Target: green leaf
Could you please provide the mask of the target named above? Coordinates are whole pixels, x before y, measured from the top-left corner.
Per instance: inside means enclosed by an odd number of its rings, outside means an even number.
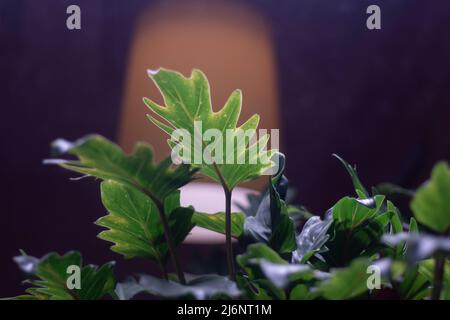
[[[178,128],[189,135],[189,139],[182,138],[169,141],[169,145],[174,149],[176,145],[183,150],[189,150],[190,155],[183,154],[181,160],[200,166],[203,174],[224,185],[230,190],[240,183],[254,179],[273,166],[272,161],[264,161],[271,158],[273,152],[269,149],[266,160],[262,158],[260,152],[266,145],[269,138],[267,134],[259,137],[257,143],[249,143],[250,139],[240,145],[235,140],[227,139],[226,131],[235,136],[241,130],[256,130],[259,122],[259,115],[254,115],[239,127],[237,125],[241,109],[242,95],[240,90],[234,91],[220,111],[214,112],[212,108],[209,83],[205,75],[200,70],[193,70],[189,79],[177,72],[165,69],[159,69],[155,71],[150,71],[149,76],[154,82],[163,96],[165,106],[161,106],[149,99],[144,97],[144,102],[153,113],[149,118],[155,125],[170,135]],[[203,137],[203,133],[210,129],[218,130],[218,136],[210,146],[215,146],[222,151],[222,157],[214,152],[213,148],[208,149],[204,147],[208,141]],[[243,163],[237,163],[241,156],[245,157]],[[226,142],[230,144],[230,148],[226,147]],[[232,163],[226,159],[233,159]],[[198,126],[201,121],[201,128]],[[194,146],[196,141],[198,145]]]
[[[362,199],[364,200],[347,197],[340,199],[332,209],[334,222],[330,228],[331,239],[325,244],[329,250],[322,254],[330,267],[342,267],[347,265],[349,261],[360,256],[370,256],[379,249],[384,246],[380,240],[391,220],[393,213],[393,206],[386,203],[384,196],[375,196],[374,198]]]
[[[370,264],[368,260],[361,258],[353,261],[350,266],[344,269],[340,269],[332,272],[330,279],[323,281],[318,288],[319,292],[327,299],[334,300],[343,300],[357,297],[364,293],[368,290],[367,285],[367,281],[369,274],[367,272],[367,268]]]
[[[223,212],[212,214],[198,212],[194,212],[193,218],[192,220],[197,226],[213,231],[223,234],[225,234],[225,213]],[[236,212],[231,214],[231,233],[232,237],[238,238],[242,235],[245,216],[242,212]]]
[[[410,218],[409,231],[411,233],[418,233],[419,231],[418,227],[417,222],[413,217]]]
[[[254,280],[260,278],[265,278],[262,274],[260,269],[257,265],[257,261],[265,260],[273,263],[282,264],[288,264],[288,262],[281,258],[278,253],[266,245],[261,243],[252,244],[247,247],[247,250],[244,254],[238,255],[236,259],[241,268],[246,271],[248,275],[250,280]]]
[[[384,196],[375,196],[374,198],[362,199],[364,200],[349,197],[345,197],[338,201],[335,205],[332,210],[333,214],[333,218],[338,222],[344,223],[348,228],[352,229],[356,227],[366,221],[376,216],[383,210],[383,206],[385,198]]]
[[[237,287],[236,283],[230,280],[226,277],[211,274],[197,277],[190,281],[185,285],[175,282],[161,279],[147,275],[141,275],[137,281],[133,278],[123,283],[118,283],[116,290],[117,297],[122,300],[129,300],[137,294],[142,292],[146,292],[158,296],[166,298],[194,298],[199,300],[228,297],[233,298],[237,298],[241,293]]]
[[[116,252],[125,256],[125,258],[144,257],[160,263],[166,262],[168,251],[168,247],[165,239],[163,226],[160,221],[158,209],[152,200],[145,194],[127,185],[111,180],[106,180],[101,185],[101,193],[102,201],[109,214],[97,220],[95,224],[109,229],[99,234],[99,238],[115,243],[111,249]],[[179,190],[166,197],[165,206],[164,206],[172,234],[173,234],[175,245],[179,244],[190,232],[194,225],[191,221],[193,213],[193,209],[179,207]]]
[[[29,257],[25,258],[20,256],[14,258],[21,268],[26,267],[22,270],[29,273],[31,270],[36,279],[29,282],[34,286],[26,290],[27,295],[17,297],[17,299],[48,300],[94,300],[99,299],[114,291],[115,283],[113,272],[114,261],[99,267],[92,265],[82,266],[82,259],[80,253],[71,251],[62,256],[55,253],[51,253],[40,259]],[[81,269],[80,280],[81,289],[69,289],[67,286],[67,280],[73,274],[67,271],[69,266],[77,266]],[[34,260],[35,265],[30,267],[31,260]],[[25,265],[24,260],[29,260]]]
[[[266,245],[261,243],[252,244],[247,247],[247,250],[244,254],[238,255],[236,259],[240,267],[246,272],[246,276],[241,276],[237,278],[240,286],[246,293],[248,297],[258,299],[285,299],[286,297],[284,290],[275,286],[272,282],[265,277],[260,265],[261,261],[271,262],[280,265],[289,265],[285,260],[280,257],[278,253]]]
[[[439,162],[433,169],[430,180],[424,185],[418,189],[411,203],[411,208],[417,220],[421,223],[435,231],[442,233],[450,229],[450,170],[448,166],[445,162]]]
[[[390,202],[388,202],[388,205],[391,205],[393,214],[390,223],[391,221],[391,232],[394,234],[398,234],[402,232],[403,232],[403,227],[402,222],[400,218],[399,210]],[[396,245],[394,259],[399,259],[403,256],[404,252],[404,246],[397,246]]]
[[[311,300],[316,299],[319,295],[317,292],[311,291],[309,287],[307,285],[303,284],[297,284],[291,291],[289,296],[291,300]]]
[[[142,143],[137,143],[131,155],[126,155],[117,145],[98,135],[90,135],[72,143],[62,139],[59,139],[52,143],[54,150],[61,154],[68,153],[77,156],[79,160],[64,160],[56,159],[44,161],[46,163],[57,164],[64,168],[87,175],[99,178],[103,180],[113,180],[140,190],[150,196],[152,200],[163,203],[165,198],[185,184],[191,181],[192,177],[196,170],[187,165],[178,166],[175,170],[171,168],[171,158],[169,157],[158,164],[154,164],[153,151],[149,145]]]
[[[332,155],[337,158],[343,165],[349,174],[352,180],[354,187],[356,193],[359,198],[365,199],[370,197],[370,195],[361,182],[358,176],[356,171],[356,167],[352,167],[349,163],[342,158],[336,154]]]

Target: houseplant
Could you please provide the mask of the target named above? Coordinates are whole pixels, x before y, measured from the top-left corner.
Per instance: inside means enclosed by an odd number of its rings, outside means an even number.
[[[269,135],[263,135],[256,139],[248,135],[244,143],[234,145],[220,154],[227,132],[236,133],[240,130],[257,131],[259,118],[256,114],[237,128],[242,100],[241,91],[235,90],[220,111],[213,112],[208,81],[202,71],[194,70],[189,78],[170,70],[160,69],[148,73],[163,95],[165,105],[161,106],[149,99],[143,99],[151,112],[149,120],[170,136],[171,155],[159,163],[154,163],[154,152],[148,144],[138,143],[132,154],[126,155],[117,145],[98,135],[90,135],[72,143],[58,138],[52,145],[59,153],[75,156],[76,160],[52,159],[47,162],[100,180],[101,199],[108,213],[94,223],[106,229],[99,233],[99,238],[113,243],[112,250],[130,259],[138,257],[150,260],[161,268],[161,276],[139,275],[122,282],[115,280],[113,262],[101,266],[83,265],[80,253],[71,251],[63,255],[51,253],[39,259],[23,253],[14,258],[21,269],[31,277],[25,294],[14,299],[100,299],[108,296],[114,299],[131,299],[140,293],[166,298],[212,299],[217,298],[256,299],[349,299],[374,298],[387,289],[403,299],[450,299],[450,266],[447,259],[450,253],[450,169],[444,161],[436,165],[428,182],[412,193],[411,206],[414,216],[408,220],[388,198],[376,189],[369,192],[360,180],[354,168],[337,155],[353,181],[355,195],[341,198],[322,217],[309,215],[285,202],[289,183],[284,175],[285,157],[277,150],[266,150]],[[177,253],[177,247],[196,225],[225,235],[228,275],[186,275]],[[180,207],[180,188],[199,176],[203,176],[221,184],[225,196],[224,211],[213,214],[199,213],[192,207]],[[252,215],[231,211],[232,192],[237,185],[268,174],[268,188],[253,202]],[[198,138],[199,122],[204,130],[214,130],[215,139]],[[236,256],[233,252],[232,238],[236,238],[245,253]],[[299,231],[294,220],[303,220],[304,225]],[[169,274],[167,266],[170,262],[176,274]],[[233,161],[224,161],[223,157],[230,157]]]

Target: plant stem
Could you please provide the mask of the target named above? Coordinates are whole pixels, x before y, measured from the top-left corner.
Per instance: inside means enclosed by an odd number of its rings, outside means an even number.
[[[171,259],[174,265],[175,271],[181,284],[187,284],[177,255],[175,249],[175,247],[167,218],[165,214],[164,203],[150,191],[145,189],[141,187],[139,183],[132,181],[132,184],[139,190],[148,196],[154,202],[157,207],[161,222],[163,226],[164,234],[167,243],[169,248],[169,252],[171,257]],[[164,275],[168,278],[166,269],[162,268]]]
[[[442,287],[443,277],[445,264],[445,260],[444,256],[438,254],[436,255],[435,256],[435,262],[434,275],[433,288],[431,298],[433,300],[439,300],[440,298]]]
[[[164,232],[165,237],[169,248],[169,252],[176,272],[180,283],[182,284],[186,284],[186,281],[178,257],[176,253],[172,235],[171,234],[170,229],[164,209],[164,205],[160,201],[155,202],[157,206],[161,221],[163,226]]]
[[[163,278],[166,280],[168,280],[168,274],[165,264],[162,262],[164,261],[158,260],[159,261],[159,265],[162,273]]]
[[[227,263],[228,265],[229,277],[232,281],[236,281],[236,276],[234,262],[233,249],[232,245],[231,228],[231,201],[232,193],[233,192],[224,187],[225,199],[226,203],[225,208],[225,223],[226,245]]]

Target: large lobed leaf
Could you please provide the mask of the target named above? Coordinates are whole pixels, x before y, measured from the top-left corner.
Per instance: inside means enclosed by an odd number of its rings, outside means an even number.
[[[73,143],[60,139],[53,142],[52,146],[57,153],[62,154],[67,153],[77,156],[79,160],[65,160],[57,159],[47,160],[46,163],[52,163],[57,164],[64,168],[104,180],[113,180],[136,188],[149,195],[154,199],[163,202],[165,198],[173,192],[189,182],[196,170],[187,165],[181,165],[172,170],[171,163],[172,165],[170,156],[158,164],[155,164],[152,150],[150,146],[144,143],[137,143],[132,154],[127,155],[115,144],[103,137],[98,135],[91,135],[82,138]]]
[[[110,214],[99,219],[96,224],[110,229],[100,233],[99,238],[115,243],[111,250],[124,255],[126,258],[143,257],[162,263],[166,261],[168,250],[160,217],[160,211],[164,211],[168,221],[170,230],[176,245],[182,241],[194,226],[191,220],[193,213],[193,209],[180,207],[178,189],[190,181],[196,171],[188,165],[181,165],[174,169],[171,165],[170,156],[158,164],[154,163],[153,152],[149,145],[142,143],[136,144],[134,151],[131,155],[126,155],[117,145],[98,135],[90,135],[73,143],[60,139],[54,142],[53,146],[58,153],[67,153],[77,156],[79,160],[51,160],[46,162],[57,164],[67,169],[104,180],[101,187],[102,202]]]
[[[99,299],[107,295],[112,295],[115,287],[115,281],[113,271],[114,262],[107,263],[100,267],[92,265],[82,266],[82,259],[79,252],[71,251],[62,256],[55,253],[51,253],[40,259],[28,256],[19,256],[14,259],[23,271],[37,278],[29,282],[34,286],[26,290],[27,294],[13,299],[28,300],[94,300]],[[81,289],[69,289],[67,286],[67,279],[71,275],[67,273],[68,266],[79,266],[81,270]]]
[[[411,203],[411,208],[416,218],[419,222],[436,231],[442,233],[450,230],[450,170],[448,166],[445,162],[441,162],[436,164],[432,172],[430,180],[423,186],[418,189]]]
[[[164,231],[160,219],[158,209],[154,203],[148,196],[134,188],[124,184],[111,180],[106,180],[101,185],[101,193],[102,201],[109,214],[97,220],[96,224],[110,229],[100,233],[98,238],[115,243],[112,247],[113,251],[123,254],[126,258],[141,257],[148,258],[156,262],[163,263],[167,260],[168,248],[164,235]],[[176,246],[184,239],[194,226],[191,220],[193,213],[193,209],[180,207],[180,198],[179,191],[175,191],[165,199],[165,203],[164,208]]]
[[[187,78],[177,72],[161,68],[156,71],[150,71],[149,75],[156,85],[163,96],[165,106],[161,106],[148,98],[144,98],[144,102],[154,114],[148,116],[151,121],[161,129],[171,136],[175,129],[181,129],[190,134],[190,143],[182,139],[168,142],[171,147],[180,146],[184,149],[191,150],[191,157],[184,155],[183,160],[201,167],[201,172],[214,180],[223,184],[231,191],[237,184],[257,178],[265,171],[274,165],[271,161],[262,161],[260,150],[266,146],[269,138],[267,134],[261,136],[256,143],[246,143],[239,146],[236,142],[231,149],[226,149],[226,130],[230,130],[234,135],[240,130],[256,130],[259,122],[259,116],[255,114],[239,127],[237,126],[241,110],[242,95],[240,90],[234,91],[220,111],[214,112],[212,107],[209,83],[205,75],[199,70],[193,70],[191,76]],[[222,145],[223,156],[220,160],[212,150],[204,148],[207,141],[203,141],[203,133],[209,129],[217,129],[221,136],[213,142],[212,146]],[[195,140],[202,146],[204,153],[198,148],[192,148]],[[245,156],[245,163],[238,163],[238,158]],[[271,159],[272,151],[268,150],[267,159]],[[201,121],[202,130],[194,124]],[[226,158],[233,159],[233,163],[226,162]],[[200,164],[196,160],[200,158]],[[195,137],[200,137],[201,141]]]

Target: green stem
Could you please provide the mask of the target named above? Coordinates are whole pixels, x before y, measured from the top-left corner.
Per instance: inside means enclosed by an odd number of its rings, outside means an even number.
[[[236,276],[234,262],[233,249],[232,245],[231,224],[231,207],[232,189],[228,187],[228,186],[217,164],[214,161],[212,164],[215,171],[220,181],[224,191],[225,197],[225,224],[226,246],[226,252],[228,269],[229,273],[229,277],[232,281],[236,281]]]
[[[168,280],[168,273],[165,265],[163,261],[159,259],[158,260],[159,264],[163,278],[166,280]]]
[[[225,223],[226,245],[227,263],[228,265],[229,277],[232,281],[236,281],[236,276],[234,262],[231,231],[231,202],[232,192],[224,187],[226,205],[225,206]]]
[[[176,253],[175,244],[174,246],[173,238],[171,234],[169,224],[167,218],[165,214],[164,206],[160,201],[155,202],[157,206],[161,221],[163,226],[165,238],[169,248],[169,252],[176,272],[180,283],[183,284],[187,284],[181,266],[180,262]]]
[[[157,207],[161,222],[163,226],[164,234],[169,249],[169,253],[179,280],[181,284],[186,284],[185,278],[177,255],[173,239],[168,221],[166,216],[163,202],[150,191],[140,186],[140,184],[132,180],[132,184],[139,190],[148,196],[154,202]],[[165,268],[162,268],[163,272],[166,276],[167,272]]]
[[[445,257],[439,254],[436,254],[434,259],[435,259],[434,277],[433,284],[433,288],[431,298],[433,300],[439,300],[441,295],[443,278],[444,273],[445,261]]]

